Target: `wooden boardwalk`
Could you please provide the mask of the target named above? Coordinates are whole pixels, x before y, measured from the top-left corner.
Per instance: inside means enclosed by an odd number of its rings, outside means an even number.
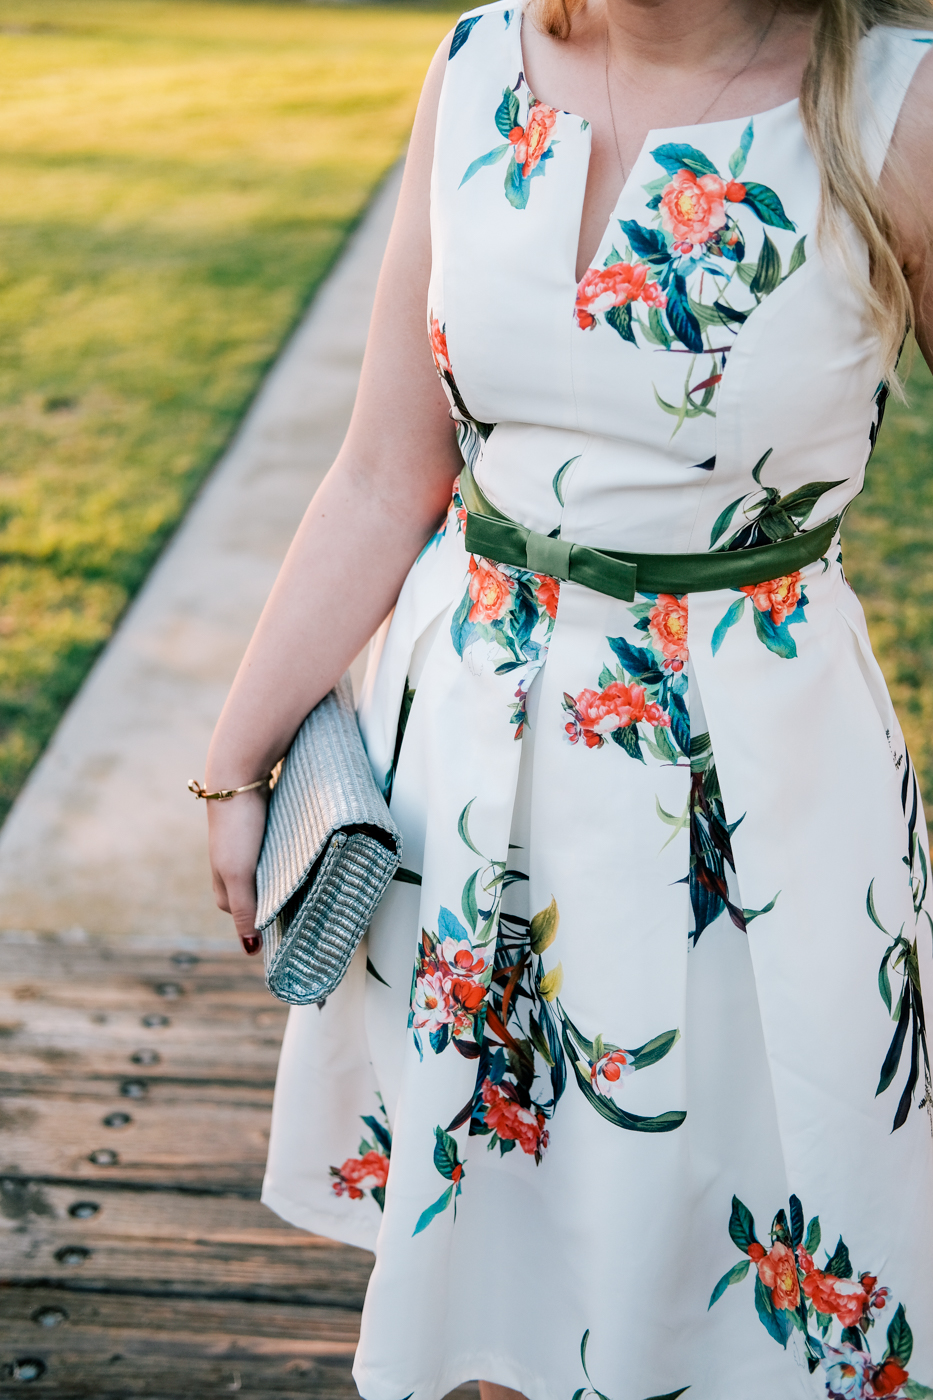
[[[276,1062],[286,1011],[266,993],[259,966],[232,946],[183,951],[130,940],[0,934],[0,1395],[35,1393],[53,1400],[243,1396],[348,1400],[357,1395],[350,1373],[372,1255],[289,1228],[259,1203]],[[475,1387],[463,1387],[457,1400],[476,1396]]]

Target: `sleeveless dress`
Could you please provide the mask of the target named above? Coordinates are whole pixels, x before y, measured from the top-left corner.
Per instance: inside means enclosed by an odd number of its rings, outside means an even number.
[[[359,714],[368,752],[404,836],[403,864],[345,981],[324,1007],[292,1010],[279,1073],[264,1201],[298,1226],[377,1251],[354,1374],[365,1400],[436,1400],[469,1378],[496,1381],[537,1400],[789,1400],[793,1397],[933,1397],[933,1135],[923,996],[933,998],[933,938],[924,819],[915,775],[836,544],[812,566],[756,587],[622,600],[467,554],[457,490],[444,525],[419,556],[372,651]],[[521,10],[498,2],[468,13],[456,27],[440,104],[431,200],[433,260],[427,328],[466,459],[492,503],[533,530],[601,548],[651,552],[737,550],[789,537],[834,517],[858,494],[884,406],[878,346],[841,257],[816,242],[819,182],[794,101],[748,118],[650,132],[621,194],[594,261],[578,285],[574,267],[590,145],[588,122],[535,100],[522,75]],[[877,179],[905,91],[933,35],[877,27],[861,44],[863,149]],[[849,257],[866,268],[866,249],[851,235]]]

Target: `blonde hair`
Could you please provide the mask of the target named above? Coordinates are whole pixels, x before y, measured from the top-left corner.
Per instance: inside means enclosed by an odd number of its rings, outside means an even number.
[[[923,29],[933,28],[933,4],[928,0],[820,0],[813,30],[810,50],[801,85],[800,116],[819,170],[822,194],[818,236],[838,245],[864,298],[871,323],[880,338],[884,376],[898,392],[896,364],[912,314],[911,295],[893,243],[893,225],[879,189],[871,177],[863,153],[857,109],[856,74],[858,43],[875,25]],[[570,35],[573,16],[583,9],[587,0],[531,0],[531,15],[540,29],[564,40]],[[842,214],[847,215],[868,248],[869,278],[854,266],[842,236]]]

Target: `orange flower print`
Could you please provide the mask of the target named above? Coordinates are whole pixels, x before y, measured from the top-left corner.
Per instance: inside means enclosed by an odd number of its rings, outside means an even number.
[[[604,1054],[590,1066],[590,1080],[592,1088],[598,1093],[608,1093],[605,1083],[601,1084],[600,1080],[615,1084],[622,1077],[631,1074],[634,1069],[634,1055],[622,1049],[616,1049]]]
[[[681,598],[668,594],[658,594],[657,603],[648,616],[648,629],[656,649],[662,653],[664,669],[673,672],[681,672],[689,656],[687,641],[688,633],[688,600],[686,594]]]
[[[694,246],[705,244],[726,223],[725,202],[727,183],[714,173],[698,177],[686,169],[681,169],[674,174],[671,182],[662,193],[660,207],[662,224],[675,238],[675,251],[689,253]]]
[[[637,684],[626,685],[621,682],[613,682],[600,692],[586,688],[574,698],[565,696],[565,707],[571,711],[574,718],[565,725],[565,731],[571,743],[576,743],[582,737],[587,748],[600,747],[613,732],[644,721],[656,727],[670,727],[670,718],[656,702],[647,702],[645,688]]]
[[[514,126],[509,133],[508,140],[514,147],[514,158],[521,167],[522,179],[529,178],[550,144],[552,131],[557,119],[557,110],[539,101],[531,106],[525,127],[518,125]]]
[[[536,575],[536,597],[539,604],[543,607],[550,618],[556,619],[560,587],[559,581],[546,575]]]
[[[596,315],[638,300],[650,306],[664,308],[668,300],[656,282],[647,282],[648,268],[645,264],[617,262],[607,267],[588,269],[578,285],[574,315],[580,329],[590,329],[595,323]]]
[[[448,351],[446,334],[436,317],[432,314],[430,324],[430,340],[432,353],[436,367],[441,375],[452,374]]]
[[[512,592],[512,581],[493,564],[483,561],[478,563],[472,555],[469,562],[470,575],[469,596],[473,601],[468,620],[472,623],[489,623],[502,618],[509,609]]]
[[[522,1107],[517,1098],[517,1092],[511,1084],[495,1084],[488,1077],[483,1083],[481,1091],[486,1125],[504,1141],[515,1141],[525,1153],[539,1158],[547,1147],[549,1135],[545,1128],[546,1118],[542,1112]]]
[[[365,1192],[385,1187],[389,1168],[389,1158],[383,1154],[371,1149],[363,1157],[347,1159],[339,1169],[333,1167],[331,1170],[335,1177],[331,1187],[337,1196],[348,1195],[351,1200],[361,1200]]]
[[[802,1285],[803,1292],[821,1314],[836,1316],[844,1327],[855,1326],[869,1307],[870,1298],[861,1281],[839,1278],[813,1268],[806,1272]]]
[[[800,599],[802,575],[799,570],[789,575],[755,585],[743,586],[740,591],[749,596],[757,609],[762,612],[770,611],[772,621],[778,627],[794,612]]]
[[[778,1240],[767,1254],[758,1242],[750,1244],[748,1252],[756,1266],[762,1282],[771,1292],[772,1303],[775,1309],[797,1309],[800,1297],[800,1290],[794,1253],[787,1245]]]

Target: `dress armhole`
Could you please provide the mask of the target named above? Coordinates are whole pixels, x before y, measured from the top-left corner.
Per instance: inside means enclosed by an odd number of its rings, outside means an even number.
[[[880,177],[901,108],[918,65],[933,45],[933,31],[877,26],[862,40],[860,48],[861,88],[868,100],[863,105],[861,116],[862,146],[872,180],[877,182]]]

